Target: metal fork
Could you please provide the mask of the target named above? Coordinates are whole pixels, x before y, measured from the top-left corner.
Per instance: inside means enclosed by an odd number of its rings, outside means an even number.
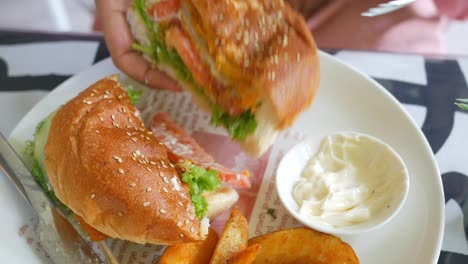
[[[389,13],[402,8],[416,1],[417,0],[394,0],[392,1],[388,1],[390,2],[380,4],[376,7],[371,8],[365,12],[361,13],[362,16],[371,17],[377,16]]]

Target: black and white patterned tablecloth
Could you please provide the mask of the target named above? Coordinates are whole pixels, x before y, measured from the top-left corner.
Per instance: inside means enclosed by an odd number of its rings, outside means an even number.
[[[460,263],[468,263],[468,243],[467,239],[468,227],[468,157],[468,112],[458,109],[454,104],[455,99],[461,97],[468,98],[468,57],[450,58],[426,58],[416,55],[395,54],[341,50],[329,52],[336,57],[354,66],[374,78],[396,97],[420,127],[427,138],[438,162],[444,187],[446,207],[445,212],[445,231],[439,263],[449,264]],[[101,36],[63,35],[4,31],[0,31],[0,131],[7,136],[25,113],[36,103],[51,90],[66,79],[110,55]]]

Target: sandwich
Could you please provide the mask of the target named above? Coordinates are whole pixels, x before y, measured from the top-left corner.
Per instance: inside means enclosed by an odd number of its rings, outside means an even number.
[[[233,140],[237,140],[247,153],[258,156],[265,152],[272,144],[280,131],[289,128],[303,111],[309,108],[315,96],[319,83],[319,65],[317,47],[303,17],[282,0],[232,0],[220,1],[198,0],[134,0],[127,13],[127,19],[135,40],[133,48],[138,51],[157,68],[166,73],[192,94],[194,100],[203,108],[211,113],[211,123],[216,126],[223,126]]]
[[[229,179],[229,175],[236,175],[240,178],[249,176],[245,172],[237,174],[218,164],[186,133],[174,133],[184,131],[170,120],[166,114],[160,112],[153,121],[153,132],[145,128],[139,112],[132,104],[131,99],[135,97],[135,92],[128,92],[115,75],[104,78],[91,86],[47,117],[37,128],[34,141],[26,147],[26,154],[32,159],[32,173],[38,183],[64,213],[75,215],[92,240],[98,241],[109,237],[122,239],[138,243],[161,244],[175,244],[203,240],[208,232],[209,220],[228,209],[238,200],[238,193],[231,187],[239,184],[232,180],[225,184],[219,178]],[[165,144],[164,140],[170,137],[180,139],[177,145]],[[249,179],[244,179],[243,187],[250,187]],[[190,152],[180,153],[176,147],[190,150]],[[160,130],[164,126],[172,129]],[[190,142],[190,146],[184,146],[185,142]]]

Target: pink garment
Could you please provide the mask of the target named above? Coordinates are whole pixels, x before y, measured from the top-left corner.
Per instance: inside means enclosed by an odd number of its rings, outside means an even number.
[[[442,33],[450,19],[468,19],[468,0],[419,0],[407,7],[385,15],[374,17],[362,17],[361,13],[381,3],[388,2],[384,0],[332,0],[328,4],[308,18],[308,23],[320,48],[357,49],[404,52],[430,54],[445,54],[445,48],[442,38]]]

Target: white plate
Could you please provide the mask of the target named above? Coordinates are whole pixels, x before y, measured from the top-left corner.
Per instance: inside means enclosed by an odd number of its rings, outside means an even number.
[[[371,134],[390,144],[406,162],[410,176],[411,186],[406,203],[393,220],[378,230],[361,235],[342,238],[353,246],[363,264],[380,263],[436,263],[440,252],[443,233],[444,213],[444,200],[440,174],[430,148],[423,134],[400,105],[401,104],[376,82],[326,54],[321,53],[321,87],[312,107],[299,118],[293,128],[304,133],[307,137],[320,139],[327,134],[337,131],[353,131]],[[10,141],[17,150],[21,150],[26,140],[30,139],[37,123],[53,110],[73,97],[81,90],[103,77],[118,71],[109,58],[64,82],[41,101],[21,120],[10,136]],[[18,251],[27,252],[24,248],[25,244],[18,236],[18,229],[32,214],[26,203],[18,200],[20,196],[16,195],[11,185],[3,177],[0,181],[0,199],[3,213],[0,219],[0,231],[3,237],[2,244],[8,245],[11,249],[5,258],[14,257],[16,263],[31,263],[36,256],[32,254],[19,255]],[[3,201],[14,201],[9,203]]]

